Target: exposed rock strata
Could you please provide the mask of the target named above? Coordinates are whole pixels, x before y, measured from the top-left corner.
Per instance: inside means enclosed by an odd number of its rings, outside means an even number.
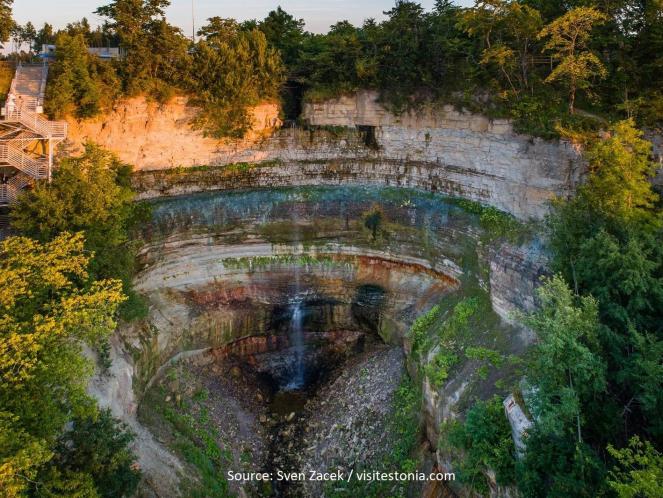
[[[122,341],[114,347],[114,378],[96,387],[97,395],[141,431],[134,418],[137,399],[165,366],[179,359],[214,351],[220,356],[236,353],[270,362],[269,354],[290,346],[287,336],[278,333],[293,297],[301,297],[314,312],[318,334],[304,335],[308,343],[330,339],[329,344],[353,344],[356,331],[367,327],[356,310],[360,289],[369,285],[383,290],[385,297],[375,321],[368,323],[394,344],[401,344],[411,321],[446,294],[457,290],[464,278],[479,279],[479,285],[490,285],[502,306],[527,306],[527,300],[517,301],[517,287],[529,293],[533,278],[528,260],[509,247],[490,254],[490,275],[482,282],[483,268],[474,268],[481,232],[463,210],[423,195],[364,191],[356,201],[349,190],[342,201],[315,191],[294,195],[290,191],[280,194],[254,193],[213,196],[167,201],[154,209],[162,219],[147,230],[150,240],[139,260],[145,266],[136,279],[136,288],[147,296],[150,304],[149,325],[123,330]],[[476,365],[468,362],[440,388],[424,385],[426,434],[432,448],[436,447],[440,423],[455,418],[472,397],[484,397],[494,392],[494,376],[476,383]],[[139,449],[140,457],[158,487],[160,473],[171,472],[162,481],[171,487],[178,466],[168,462],[175,458],[146,433]],[[363,214],[373,201],[371,196],[381,199],[386,233],[376,240],[364,226]],[[505,328],[501,338],[489,337],[491,346],[495,340],[512,341],[516,351],[522,340]],[[443,456],[439,455],[437,466],[448,470]]]
[[[91,141],[113,151],[123,160],[139,168],[169,168],[213,163],[216,156],[252,147],[266,136],[270,136],[280,125],[278,104],[263,104],[251,109],[253,127],[243,141],[222,141],[206,137],[202,131],[191,129],[191,121],[199,110],[187,104],[187,97],[176,97],[163,105],[143,97],[136,97],[119,101],[111,112],[97,117],[82,120],[68,119],[68,144],[72,151],[80,151],[85,141]]]
[[[276,105],[263,105],[254,109],[254,130],[244,141],[212,140],[190,129],[189,123],[196,110],[187,106],[182,97],[160,106],[140,98],[128,100],[110,114],[93,120],[70,123],[70,141],[78,149],[84,140],[91,140],[114,151],[124,160],[143,170],[197,166],[219,166],[242,162],[251,163],[271,161],[273,168],[260,168],[247,175],[236,175],[226,181],[217,175],[206,181],[209,171],[202,172],[196,185],[180,177],[176,184],[145,186],[144,197],[215,189],[232,188],[236,181],[244,188],[290,185],[333,185],[355,183],[407,186],[442,192],[491,204],[524,219],[543,215],[551,198],[571,194],[583,174],[583,166],[575,149],[569,143],[547,141],[515,134],[507,120],[490,120],[484,116],[459,112],[448,106],[427,109],[396,117],[379,104],[375,92],[361,92],[354,96],[305,106],[302,118],[313,126],[309,129],[291,128],[276,131],[279,124]]]
[[[523,247],[517,247],[506,243],[494,248],[490,248],[488,259],[490,267],[490,293],[493,310],[505,320],[512,323],[516,321],[513,315],[517,312],[531,312],[536,309],[535,290],[540,285],[542,277],[549,274],[547,258],[542,254],[541,249],[534,245]]]

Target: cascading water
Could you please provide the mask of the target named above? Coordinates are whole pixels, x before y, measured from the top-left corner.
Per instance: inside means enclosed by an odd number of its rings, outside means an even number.
[[[302,316],[303,312],[302,307],[302,300],[300,296],[300,270],[298,265],[294,270],[294,298],[292,302],[292,314],[290,324],[290,342],[293,353],[293,365],[290,379],[284,390],[298,390],[305,386],[304,342]],[[295,204],[294,208],[291,212],[292,225],[293,229],[293,241],[298,245],[300,241],[300,237],[298,221],[299,221],[299,214]]]
[[[292,315],[290,325],[290,338],[291,346],[293,350],[294,359],[291,377],[286,387],[287,390],[296,390],[302,388],[305,382],[304,341],[302,301],[298,300],[294,302]]]

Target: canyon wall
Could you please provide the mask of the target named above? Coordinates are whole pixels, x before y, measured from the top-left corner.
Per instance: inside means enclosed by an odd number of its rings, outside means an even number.
[[[304,105],[303,118],[311,124],[321,126],[372,127],[382,156],[407,163],[412,162],[431,164],[446,171],[443,175],[453,182],[458,195],[491,204],[522,218],[537,217],[544,213],[546,202],[555,196],[565,196],[571,193],[582,177],[582,164],[577,150],[567,142],[545,140],[515,134],[509,119],[490,119],[484,116],[459,111],[449,105],[424,108],[398,116],[391,113],[381,105],[375,92],[359,92],[358,94],[318,103]]]
[[[657,173],[652,182],[654,186],[659,192],[663,193],[663,130],[647,130],[644,135],[644,138],[652,143],[652,152],[654,161],[658,166]]]
[[[545,214],[550,198],[570,195],[583,175],[583,166],[577,151],[569,143],[532,138],[516,134],[507,120],[492,120],[480,115],[459,112],[448,106],[423,109],[397,117],[381,106],[373,92],[361,92],[354,96],[305,105],[301,119],[309,126],[279,129],[278,110],[273,104],[254,108],[254,129],[245,140],[213,140],[191,129],[189,124],[196,111],[181,97],[161,106],[139,98],[123,102],[110,114],[97,119],[71,123],[70,147],[78,150],[85,139],[92,140],[114,151],[124,160],[144,171],[178,168],[257,164],[258,168],[250,172],[231,169],[230,173],[243,173],[224,180],[211,168],[197,170],[198,185],[180,175],[176,185],[154,184],[145,188],[143,198],[203,190],[236,188],[235,179],[244,188],[290,185],[332,185],[357,183],[414,187],[470,199],[495,206],[522,219],[537,218]]]
[[[354,185],[334,188],[321,187],[258,189],[160,198],[152,201],[152,221],[143,228],[144,245],[138,257],[139,272],[134,281],[136,290],[146,297],[150,309],[145,321],[124,326],[112,339],[110,374],[96,379],[90,388],[97,399],[130,425],[138,435],[137,452],[151,488],[168,494],[182,473],[176,458],[137,421],[136,414],[148,391],[175,362],[208,362],[217,355],[239,354],[248,359],[269,357],[268,367],[274,376],[285,370],[283,356],[293,344],[284,327],[290,323],[293,299],[303,303],[311,322],[302,341],[309,346],[306,361],[320,366],[320,359],[353,346],[361,334],[403,347],[408,357],[408,367],[416,377],[431,356],[413,358],[408,333],[411,323],[437,303],[449,308],[462,294],[478,295],[505,318],[512,309],[528,309],[533,303],[530,298],[539,270],[536,247],[522,248],[496,244],[479,222],[479,216],[445,197],[417,190]],[[430,457],[439,468],[451,470],[447,455],[436,452],[441,424],[459,417],[475,399],[485,399],[495,393],[495,383],[505,372],[494,368],[487,377],[478,373],[479,362],[467,359],[460,363],[443,384],[434,386],[424,378],[424,417]],[[489,311],[481,316],[486,326],[464,338],[469,344],[496,349],[506,355],[520,355],[530,338]],[[208,181],[237,189],[242,187],[241,177],[260,168],[246,166],[211,170],[220,177],[209,176],[210,169],[145,172],[136,176],[144,182],[178,178],[170,187],[187,189],[190,177],[205,173]],[[378,208],[382,217],[376,232],[366,225],[366,215]],[[376,290],[382,297],[374,307],[363,293]]]
[[[489,266],[490,296],[493,310],[502,318],[510,323],[516,323],[514,313],[521,312],[529,313],[535,311],[536,307],[535,292],[541,281],[541,278],[549,274],[548,261],[538,244],[533,243],[523,246],[516,246],[506,243],[488,249],[487,262]]]
[[[71,152],[79,152],[86,141],[92,141],[114,152],[124,161],[140,169],[155,169],[212,164],[224,155],[252,147],[266,136],[270,136],[281,124],[278,105],[267,103],[255,107],[250,110],[254,125],[243,140],[218,140],[207,137],[202,131],[192,129],[191,122],[199,110],[187,103],[187,97],[177,96],[164,105],[140,96],[119,101],[110,112],[93,118],[80,120],[68,118],[68,147]]]

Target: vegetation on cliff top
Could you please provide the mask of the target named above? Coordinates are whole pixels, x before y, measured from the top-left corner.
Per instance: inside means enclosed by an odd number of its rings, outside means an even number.
[[[312,99],[324,99],[366,88],[378,89],[383,101],[397,112],[429,102],[451,103],[494,116],[513,117],[518,130],[546,137],[558,136],[562,128],[594,129],[602,124],[601,116],[607,119],[633,117],[641,124],[654,125],[663,123],[663,95],[660,90],[663,79],[663,8],[660,3],[625,0],[610,3],[574,1],[568,2],[499,0],[477,1],[473,7],[462,8],[447,0],[437,0],[432,10],[427,12],[417,2],[398,0],[381,23],[369,18],[360,28],[345,21],[337,22],[325,36],[306,33],[301,22],[279,9],[269,15],[263,23],[271,22],[266,39],[287,56],[288,78]]]
[[[659,126],[663,123],[663,8],[659,2],[620,0],[608,3],[576,0],[564,3],[545,0],[478,0],[473,7],[460,7],[448,0],[437,0],[429,12],[413,1],[397,0],[381,23],[368,18],[360,28],[345,21],[336,22],[325,35],[305,32],[304,23],[278,7],[262,20],[238,21],[213,16],[199,32],[195,44],[167,21],[164,12],[170,0],[115,0],[95,11],[107,21],[94,31],[84,18],[58,33],[47,23],[41,30],[16,26],[11,37],[38,45],[57,42],[58,53],[50,88],[52,114],[72,111],[79,116],[87,116],[108,104],[108,96],[147,93],[164,102],[175,92],[189,93],[202,110],[195,124],[213,136],[241,137],[250,127],[249,105],[282,97],[287,118],[298,118],[303,93],[310,99],[324,99],[364,89],[376,89],[390,109],[399,112],[432,102],[453,104],[493,116],[512,117],[519,131],[546,137],[596,130],[608,120],[635,118],[640,125]],[[83,45],[118,46],[126,50],[124,59],[103,64],[83,51]]]
[[[165,102],[177,93],[187,94],[200,111],[192,124],[212,137],[242,137],[253,125],[249,107],[265,101],[276,100],[283,78],[283,67],[278,52],[269,46],[262,31],[238,23],[230,19],[212,18],[198,33],[199,38],[196,44],[184,37],[180,30],[166,22],[164,9],[171,3],[164,0],[135,1],[116,0],[96,10],[106,21],[102,27],[93,32],[86,20],[70,24],[63,30],[56,32],[47,24],[30,41],[56,44],[56,56],[51,68],[47,94],[47,112],[54,117],[73,115],[81,118],[93,116],[109,108],[118,97],[146,94],[160,102]],[[87,51],[87,45],[99,45],[100,39],[113,46],[121,47],[126,55],[121,59],[106,63]]]

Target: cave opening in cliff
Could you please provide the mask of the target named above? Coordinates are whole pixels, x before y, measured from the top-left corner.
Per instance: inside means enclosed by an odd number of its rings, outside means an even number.
[[[377,139],[376,132],[376,126],[366,125],[357,125],[357,129],[362,139],[365,146],[371,149],[376,150],[380,148],[379,143]]]
[[[220,358],[225,356],[255,377],[267,392],[267,397],[275,402],[275,410],[279,412],[296,410],[302,400],[314,394],[318,387],[328,381],[346,360],[363,353],[366,349],[383,343],[378,333],[380,318],[387,292],[378,285],[364,285],[357,288],[351,302],[344,302],[336,298],[317,295],[296,294],[285,296],[282,302],[275,304],[269,313],[265,332],[259,337],[249,337],[235,341],[231,347],[220,348],[227,352],[218,354]],[[286,405],[290,399],[293,403],[293,410]]]

